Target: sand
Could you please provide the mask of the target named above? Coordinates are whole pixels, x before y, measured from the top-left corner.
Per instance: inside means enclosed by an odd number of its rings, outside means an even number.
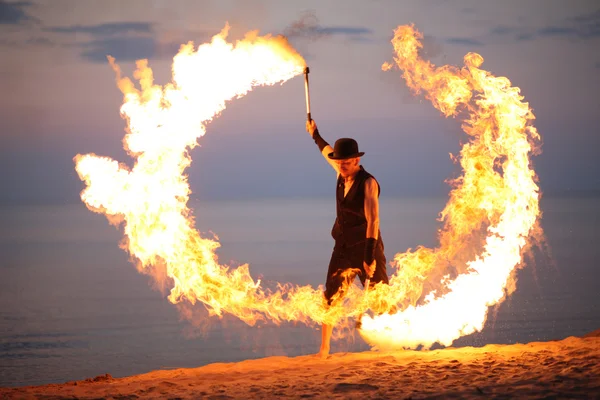
[[[15,388],[0,388],[0,398],[14,399],[41,398],[85,398],[128,399],[143,398],[170,399],[291,398],[345,398],[352,399],[413,398],[547,398],[600,398],[600,329],[582,338],[570,337],[560,341],[507,345],[489,345],[478,348],[468,347],[426,351],[412,351],[345,353],[334,353],[324,361],[311,356],[287,357],[275,357],[231,363],[216,363],[197,368],[155,371],[145,374],[115,379],[108,374],[80,381]]]

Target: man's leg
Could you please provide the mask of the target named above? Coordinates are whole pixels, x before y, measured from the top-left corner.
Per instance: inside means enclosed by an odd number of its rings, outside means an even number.
[[[322,340],[320,349],[317,355],[317,357],[324,359],[328,357],[330,350],[330,341],[332,333],[333,327],[332,325],[324,324],[322,326]]]
[[[345,278],[342,274],[345,266],[344,258],[340,252],[334,247],[330,261],[327,275],[324,295],[327,305],[327,306],[331,305],[332,299],[342,287]],[[333,326],[326,324],[322,324],[322,331],[321,346],[317,356],[324,359],[329,355],[330,349],[330,342],[332,334]]]

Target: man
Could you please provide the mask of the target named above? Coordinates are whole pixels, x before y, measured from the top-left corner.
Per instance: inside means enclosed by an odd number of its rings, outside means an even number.
[[[314,120],[309,120],[305,126],[324,157],[337,173],[336,199],[337,207],[337,216],[332,231],[335,243],[328,270],[324,295],[328,305],[343,296],[343,286],[345,280],[353,281],[357,273],[364,287],[367,277],[373,285],[380,282],[388,283],[384,248],[379,229],[379,206],[378,199],[380,191],[378,181],[360,165],[360,158],[365,152],[359,152],[357,143],[354,139],[342,138],[336,141],[333,148],[321,137]],[[330,342],[333,326],[322,324],[322,342],[318,356],[325,359],[328,355],[330,350]]]

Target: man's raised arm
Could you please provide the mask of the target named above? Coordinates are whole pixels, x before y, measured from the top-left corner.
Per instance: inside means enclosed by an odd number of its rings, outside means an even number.
[[[314,120],[310,119],[306,124],[306,128],[309,133],[317,145],[321,153],[325,159],[334,169],[339,176],[339,172],[340,173],[338,165],[335,161],[330,159],[327,155],[333,152],[333,148],[320,136],[318,129]]]

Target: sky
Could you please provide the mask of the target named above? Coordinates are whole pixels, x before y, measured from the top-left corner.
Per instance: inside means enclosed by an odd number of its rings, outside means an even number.
[[[355,137],[366,154],[361,163],[380,181],[383,196],[445,196],[449,190],[444,181],[458,173],[448,154],[457,152],[467,138],[456,119],[446,119],[425,100],[410,93],[397,70],[382,72],[381,63],[393,60],[391,37],[396,26],[413,23],[425,36],[425,56],[436,64],[462,65],[464,54],[477,51],[485,60],[481,67],[511,80],[532,107],[543,142],[542,153],[532,159],[546,195],[600,192],[600,51],[600,4],[596,1],[423,1],[266,1],[94,0],[0,1],[0,205],[77,203],[83,186],[74,169],[73,156],[92,152],[132,163],[122,146],[125,124],[118,113],[123,99],[105,55],[111,54],[129,77],[137,59],[147,58],[159,84],[169,83],[172,59],[181,44],[193,41],[197,45],[208,41],[228,23],[231,27],[230,39],[240,38],[249,30],[286,35],[310,66],[311,110],[323,137],[331,143],[340,137]],[[231,102],[219,118],[212,122],[192,153],[193,162],[188,171],[193,199],[227,199],[334,196],[335,177],[305,130],[306,115],[303,78],[298,76],[281,86],[258,88],[241,99]],[[308,36],[295,29],[300,21],[310,25],[313,34]]]

